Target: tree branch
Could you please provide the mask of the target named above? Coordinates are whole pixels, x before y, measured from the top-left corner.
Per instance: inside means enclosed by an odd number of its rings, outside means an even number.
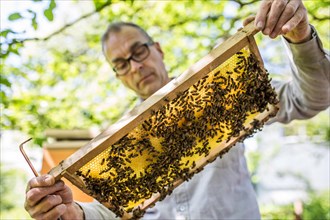
[[[96,13],[100,12],[101,11],[108,6],[111,5],[111,1],[107,1],[106,3],[97,8],[93,11],[84,15],[69,23],[63,26],[63,27],[47,36],[42,38],[35,37],[35,38],[16,39],[12,39],[12,41],[10,42],[5,42],[5,44],[12,45],[29,41],[46,41],[55,36],[59,34],[68,28],[72,26],[82,20],[91,16]]]
[[[249,2],[243,2],[240,0],[230,0],[239,4],[241,8],[247,5],[253,4],[261,0],[252,0]]]
[[[330,20],[330,16],[326,16],[320,17],[310,11],[308,11],[309,15],[311,16],[313,20],[319,21],[323,21],[328,20],[329,21]]]

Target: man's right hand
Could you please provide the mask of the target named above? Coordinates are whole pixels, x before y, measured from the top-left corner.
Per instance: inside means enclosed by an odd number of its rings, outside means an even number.
[[[32,218],[39,219],[56,220],[62,216],[62,219],[83,219],[83,213],[79,206],[73,201],[72,191],[69,187],[65,185],[63,181],[55,182],[54,176],[48,175],[43,175],[43,176],[32,178],[28,183],[26,191],[25,208]]]

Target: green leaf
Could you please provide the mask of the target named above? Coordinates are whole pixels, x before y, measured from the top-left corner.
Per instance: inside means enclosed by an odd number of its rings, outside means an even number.
[[[31,21],[31,24],[35,31],[36,30],[38,29],[38,24],[36,20],[37,15],[36,12],[33,11],[29,9],[27,11],[33,15],[33,17]]]
[[[56,4],[55,0],[51,0],[49,5],[49,9],[54,10],[52,9],[56,8]]]
[[[8,57],[9,53],[9,51],[7,50],[1,50],[0,54],[0,58],[4,60]]]
[[[1,37],[5,37],[6,38],[9,32],[10,33],[14,33],[14,34],[18,32],[15,32],[10,29],[6,29],[2,31],[1,30],[0,35]]]
[[[8,86],[6,87],[11,87],[11,84],[9,80],[2,76],[1,78],[0,76],[0,84],[3,85]]]
[[[36,16],[35,15],[32,19],[31,24],[33,26],[34,30],[37,30],[38,28],[38,24],[36,20]]]
[[[9,15],[8,19],[11,21],[16,20],[23,18],[20,13],[12,13],[14,14]]]
[[[23,46],[19,44],[10,44],[8,50],[9,53],[13,53],[14,54],[19,55],[18,49],[19,49]]]
[[[32,27],[33,25],[34,30],[37,30],[38,28],[38,23],[36,21],[36,17],[34,17],[31,22]]]
[[[0,91],[0,99],[3,104],[6,104],[7,100],[7,97],[4,91]]]
[[[93,0],[93,1],[96,11],[99,7],[100,9],[100,7],[102,4],[102,2],[101,4],[99,0]]]
[[[45,17],[50,21],[53,21],[54,17],[53,13],[53,9],[57,7],[56,6],[55,0],[51,0],[49,5],[48,10],[47,8],[44,12]]]
[[[97,0],[93,0],[94,4],[96,10],[100,9],[101,7],[107,4],[111,4],[112,0],[103,1]]]
[[[6,37],[11,30],[9,29],[5,29],[5,30],[0,32],[0,36],[5,37],[6,39]]]
[[[52,10],[48,9],[47,8],[44,12],[45,17],[50,21],[53,21],[53,14]]]

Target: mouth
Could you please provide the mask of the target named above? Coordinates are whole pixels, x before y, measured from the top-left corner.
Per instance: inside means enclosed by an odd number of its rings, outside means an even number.
[[[147,82],[152,78],[152,74],[149,74],[145,76],[141,79],[140,80],[137,85],[138,85],[138,88],[142,88],[140,87],[144,85],[143,84],[149,83]]]

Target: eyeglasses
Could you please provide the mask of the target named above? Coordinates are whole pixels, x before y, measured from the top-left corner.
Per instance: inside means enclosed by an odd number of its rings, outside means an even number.
[[[155,43],[153,42],[148,42],[140,45],[134,50],[129,58],[125,59],[124,58],[117,60],[115,66],[113,67],[113,71],[115,72],[117,76],[123,76],[127,74],[130,71],[131,67],[130,60],[133,60],[137,62],[141,62],[143,61],[149,56],[150,52],[149,46],[153,45]]]

